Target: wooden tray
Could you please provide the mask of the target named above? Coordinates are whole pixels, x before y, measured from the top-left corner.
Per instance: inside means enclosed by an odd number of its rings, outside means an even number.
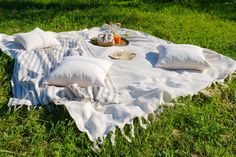
[[[94,38],[90,39],[90,43],[93,43],[91,44],[104,47],[117,46],[125,46],[129,44],[129,41],[126,39],[122,37],[121,39],[121,43],[120,44],[106,43],[99,44],[97,41],[97,38]]]

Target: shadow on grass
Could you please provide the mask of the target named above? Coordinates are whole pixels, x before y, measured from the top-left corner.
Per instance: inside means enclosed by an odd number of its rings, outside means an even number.
[[[150,7],[146,8],[155,8],[155,10],[168,6],[173,5],[180,5],[184,7],[202,12],[208,13],[227,20],[236,21],[236,0],[198,0],[200,1],[194,0],[163,0],[159,1],[153,0],[139,0],[121,1],[113,0],[108,2],[91,0],[89,1],[80,1],[76,0],[66,1],[50,1],[46,3],[38,1],[31,1],[27,0],[15,1],[4,0],[0,2],[0,9],[7,11],[14,12],[19,12],[20,16],[22,13],[22,11],[31,10],[33,9],[37,11],[40,10],[44,10],[44,12],[35,12],[37,16],[33,15],[33,12],[28,15],[32,20],[38,16],[44,16],[48,18],[52,18],[54,16],[60,13],[76,10],[86,11],[87,12],[90,10],[99,8],[103,7],[104,8],[115,7],[122,8],[122,7],[143,9],[145,5]],[[95,12],[97,13],[93,15],[102,14],[99,12]],[[10,18],[17,18],[17,16],[13,16]],[[25,13],[24,16],[28,16]],[[48,17],[50,14],[52,17]],[[21,18],[23,17],[18,17]]]
[[[77,9],[85,10],[93,8],[96,8],[102,5],[102,3],[94,2],[95,3],[87,2],[79,2],[75,0],[74,0],[67,2],[60,1],[56,2],[50,2],[46,3],[34,1],[20,0],[22,1],[12,1],[4,0],[0,2],[0,8],[10,10],[16,10],[16,9],[20,11],[28,9],[51,9],[63,11],[67,11]]]
[[[0,101],[1,99],[0,108],[0,115],[7,113],[8,109],[7,105],[6,105],[9,97],[11,97],[12,93],[11,87],[11,83],[10,81],[12,76],[14,65],[14,60],[12,59],[0,50],[0,88]]]

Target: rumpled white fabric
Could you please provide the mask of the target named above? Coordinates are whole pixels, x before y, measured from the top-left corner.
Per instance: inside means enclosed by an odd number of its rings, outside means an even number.
[[[34,106],[40,104],[47,104],[51,102],[64,105],[71,115],[80,131],[86,132],[91,141],[95,141],[100,137],[106,137],[111,130],[113,133],[116,127],[123,128],[125,124],[132,124],[134,117],[141,117],[147,118],[149,114],[159,110],[160,106],[179,96],[193,95],[205,88],[214,82],[221,81],[236,70],[236,62],[230,58],[217,53],[208,49],[204,49],[204,55],[211,67],[203,71],[187,70],[169,70],[155,67],[158,57],[157,46],[161,44],[168,44],[169,42],[138,31],[123,29],[122,31],[128,34],[129,45],[124,47],[101,47],[93,45],[88,40],[96,36],[101,33],[99,28],[93,28],[79,31],[57,33],[49,32],[61,42],[61,45],[52,48],[27,51],[23,50],[21,46],[13,41],[13,36],[2,34],[0,36],[0,48],[7,54],[15,59],[15,63],[14,72],[12,78],[13,97],[9,102],[9,106],[23,105]],[[110,60],[113,64],[107,76],[105,83],[105,87],[94,87],[82,88],[75,84],[70,85],[67,87],[57,87],[49,85],[46,83],[49,76],[57,64],[61,62],[64,56],[72,56],[74,55],[82,55]],[[131,60],[112,60],[107,56],[115,50],[133,52],[137,54],[135,58]]]

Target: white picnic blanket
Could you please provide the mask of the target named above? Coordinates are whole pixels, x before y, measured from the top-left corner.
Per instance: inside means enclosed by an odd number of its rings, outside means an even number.
[[[116,127],[123,128],[125,124],[132,124],[134,117],[140,117],[147,118],[149,114],[160,110],[160,106],[179,96],[193,95],[210,85],[212,82],[222,81],[230,74],[236,71],[236,62],[228,57],[216,53],[208,49],[204,49],[204,55],[212,67],[202,72],[191,70],[169,70],[153,67],[158,57],[157,45],[169,43],[168,42],[138,31],[122,29],[128,35],[129,45],[124,47],[119,47],[115,46],[109,47],[101,47],[90,44],[89,39],[96,36],[100,32],[99,28],[93,28],[74,32],[66,32],[58,33],[50,32],[63,44],[58,47],[28,51],[23,50],[21,46],[14,41],[14,37],[3,34],[0,35],[0,48],[7,54],[15,59],[14,72],[12,78],[12,85],[13,95],[8,104],[9,106],[24,105],[33,106],[41,104],[47,104],[50,102],[65,105],[80,131],[86,132],[90,140],[95,141],[100,137],[106,137],[111,130],[113,133]],[[93,87],[81,88],[74,84],[67,87],[61,87],[49,86],[43,83],[48,79],[51,72],[64,57],[71,55],[82,55],[110,60],[113,64],[106,78],[106,87],[102,88]],[[136,57],[130,61],[120,60],[113,60],[108,57],[109,54],[119,50],[123,50],[136,53]]]

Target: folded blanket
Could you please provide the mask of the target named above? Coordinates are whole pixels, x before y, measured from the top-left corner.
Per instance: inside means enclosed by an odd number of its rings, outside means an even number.
[[[134,117],[140,117],[147,118],[149,114],[160,110],[160,106],[179,96],[193,95],[210,85],[212,82],[222,81],[230,74],[236,70],[236,62],[229,58],[207,49],[204,49],[203,54],[211,67],[203,71],[191,70],[171,70],[153,67],[157,61],[158,55],[157,46],[163,44],[168,44],[169,42],[149,35],[141,32],[127,29],[121,30],[128,35],[125,39],[129,40],[129,45],[125,47],[102,47],[91,44],[89,40],[101,33],[99,28],[92,28],[92,29],[73,32],[51,33],[62,43],[56,47],[29,51],[25,51],[19,44],[15,42],[13,36],[1,35],[0,48],[7,54],[15,59],[15,64],[13,76],[12,75],[13,95],[14,99],[10,99],[9,106],[24,105],[33,106],[53,102],[57,104],[65,105],[80,131],[86,132],[90,140],[95,141],[100,137],[105,137],[110,131],[114,131],[116,127],[123,128],[125,124],[132,124]],[[82,88],[75,84],[64,87],[58,87],[46,84],[50,74],[65,56],[72,56],[75,55],[81,55],[105,59],[114,62],[107,76],[105,87],[92,87]],[[108,56],[119,49],[135,53],[137,55],[131,60],[113,60]]]

